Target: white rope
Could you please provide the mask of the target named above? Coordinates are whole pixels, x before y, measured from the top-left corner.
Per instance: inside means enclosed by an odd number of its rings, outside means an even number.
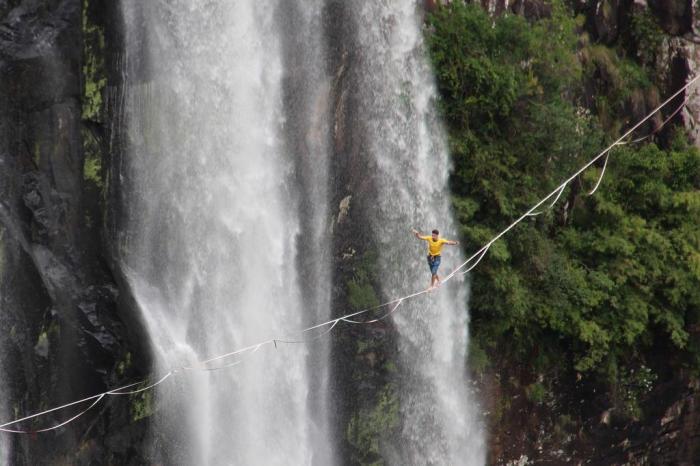
[[[536,211],[540,206],[564,185],[572,181],[610,151],[614,147],[633,133],[638,128],[665,106],[692,85],[700,78],[700,73],[691,80],[631,128],[620,137],[573,174],[553,191],[543,198],[520,217],[513,222],[489,241],[489,245],[499,239],[532,213]],[[461,269],[480,253],[480,250],[455,269],[454,273]]]
[[[475,268],[487,254],[490,248],[491,244],[489,244],[483,248],[483,252],[478,256],[478,258],[473,265],[472,265],[466,270],[459,273],[464,274],[465,274]],[[449,275],[447,279],[451,278],[454,274]]]
[[[564,183],[559,186],[558,193],[554,200],[551,202],[547,208],[545,208],[538,212],[533,212],[528,214],[528,216],[533,216],[531,217],[537,216],[554,207],[555,204],[557,203],[568,184],[568,182]]]
[[[193,366],[183,366],[180,368],[184,370],[195,371],[215,371],[236,366],[242,363],[246,359],[258,351],[262,346],[263,346],[263,342],[262,344],[255,345],[251,347],[245,348],[243,352],[239,353],[239,355],[245,355],[241,358],[231,363],[220,366],[214,367],[207,367],[205,366],[211,362],[217,361],[220,359],[214,359],[209,361],[205,361],[199,362]]]
[[[618,141],[617,145],[635,144],[643,141],[649,138],[662,129],[680,110],[684,108],[689,100],[687,97],[676,110],[668,117],[655,129],[648,134],[639,138],[627,142],[623,141]],[[587,193],[588,197],[592,195],[596,192],[600,185],[604,176],[610,155],[610,151],[606,155],[602,169],[597,181],[592,190]]]
[[[687,97],[676,110],[668,117],[655,129],[646,135],[628,142],[620,141],[614,145],[618,145],[635,144],[641,142],[649,138],[662,129],[680,110],[684,108],[689,100]],[[605,173],[608,161],[610,156],[610,151],[606,155],[602,169],[602,170],[595,185],[592,190],[587,193],[588,197],[589,196],[593,195],[597,190],[601,183]]]
[[[402,303],[404,299],[400,299],[395,305],[389,312],[382,316],[368,321],[360,321],[350,320],[346,318],[341,318],[342,321],[353,324],[366,324],[375,323],[385,319],[395,312]]]
[[[204,365],[211,362],[216,361],[247,352],[252,350],[252,354],[256,352],[263,346],[275,342],[271,339],[266,341],[256,344],[251,345],[241,349],[231,352],[217,356],[211,358],[197,363],[200,365]]]
[[[688,95],[684,100],[674,112],[661,123],[661,125],[646,135],[628,142],[620,142],[620,145],[631,144],[635,144],[643,141],[649,138],[658,132],[674,117],[686,106],[690,99]]]
[[[231,363],[225,364],[221,366],[213,367],[199,367],[195,366],[182,368],[185,370],[196,371],[207,371],[212,372],[221,370],[233,367],[242,364],[245,360],[238,360]]]
[[[89,399],[97,398],[89,407],[65,421],[57,425],[51,427],[35,430],[17,430],[0,427],[0,431],[9,433],[24,434],[33,434],[51,431],[58,429],[74,421],[86,413],[99,403],[106,395],[106,392]],[[27,417],[22,420],[25,420],[45,414],[47,412]],[[19,420],[8,423],[2,425],[4,426],[21,422],[21,420]],[[57,408],[49,411],[52,411],[61,408]]]
[[[601,173],[600,174],[596,183],[592,190],[587,193],[588,197],[592,195],[596,192],[602,181],[605,173],[610,154],[611,153],[607,153],[605,158]]]
[[[329,328],[318,335],[308,339],[300,339],[296,340],[286,339],[275,339],[274,341],[275,343],[298,344],[311,342],[319,339],[331,332],[335,327],[342,319],[336,319]]]
[[[175,371],[169,371],[166,375],[156,382],[150,385],[143,388],[126,392],[122,392],[123,388],[109,391],[104,393],[111,396],[130,395],[137,394],[151,389],[158,385],[159,385],[175,373]]]
[[[100,394],[91,396],[77,401],[71,402],[61,406],[53,408],[31,415],[12,421],[0,425],[0,429],[5,427],[11,425],[27,420],[42,416],[52,412],[66,408],[75,405],[79,404],[98,398],[102,397],[105,393]],[[137,385],[138,384],[133,384],[129,386]]]
[[[36,433],[56,429],[65,425],[83,415],[108,395],[122,395],[121,390],[145,383],[141,381],[95,395],[0,425],[0,431],[15,433]],[[473,269],[485,256],[490,246],[526,218],[531,216],[549,199],[556,194],[555,204],[567,185],[602,157],[609,153],[612,148],[620,144],[638,128],[667,104],[700,79],[700,73],[626,132],[618,139],[597,155],[576,172],[517,219],[496,235],[465,261],[453,270],[443,281],[444,284],[459,272],[465,273]],[[87,409],[70,419],[58,425],[47,429],[35,431],[15,431],[3,428],[17,423],[42,416],[61,409],[91,400],[95,400]],[[312,326],[301,331],[305,333],[315,329],[330,325],[334,328],[339,321],[361,324],[367,324],[377,321],[351,322],[348,319],[371,312],[386,306],[395,305],[391,312],[396,311],[401,303],[405,301],[427,293],[432,290],[423,290],[365,309]],[[278,342],[286,342],[281,339],[270,339],[265,341],[201,361],[196,366],[179,368],[187,370],[196,370],[211,362],[222,360],[248,352],[252,354],[258,351],[261,347]],[[179,370],[171,370],[168,374],[153,385],[140,390],[135,390],[136,393],[155,387],[171,376],[176,374]],[[471,263],[474,259],[478,259],[466,271],[462,271],[465,266]],[[237,365],[239,361],[228,366]],[[323,335],[330,333],[326,331]]]
[[[15,420],[0,425],[0,431],[12,433],[38,433],[57,429],[69,423],[78,418],[87,412],[100,402],[106,395],[119,395],[128,393],[117,393],[122,390],[141,385],[144,381],[132,383],[112,390],[88,397],[59,406]],[[5,427],[42,416],[60,410],[76,405],[84,403],[91,400],[95,400],[88,408],[68,420],[50,428],[38,430],[26,431],[7,429]],[[161,383],[173,373],[172,371],[156,383],[144,389],[133,392],[137,393],[146,389],[150,389]]]

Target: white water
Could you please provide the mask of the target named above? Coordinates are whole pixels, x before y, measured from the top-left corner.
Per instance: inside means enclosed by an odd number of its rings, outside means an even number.
[[[294,171],[296,159],[285,143],[284,72],[279,1],[243,2],[209,0],[123,0],[128,61],[149,78],[127,77],[126,110],[130,168],[124,174],[128,188],[129,223],[123,244],[125,270],[145,320],[155,354],[156,372],[288,333],[328,312],[326,292],[305,296],[300,284],[298,236],[302,231],[317,242],[322,232],[325,190],[299,190]],[[296,465],[323,463],[327,450],[325,404],[322,400],[309,401],[310,387],[316,394],[322,391],[328,375],[322,370],[314,373],[314,387],[305,345],[264,348],[236,367],[216,372],[200,372],[160,386],[152,436],[155,458],[167,464],[225,465],[229,464]],[[309,133],[305,139],[309,156],[317,159],[324,150],[324,139],[313,135],[323,130],[319,115],[306,111],[309,120],[299,123]],[[318,206],[302,226],[299,211],[303,200]],[[318,248],[309,262],[321,264],[325,248]],[[317,164],[310,181],[322,179],[324,166]],[[302,110],[322,98],[314,95],[298,105]],[[301,24],[311,27],[317,17],[300,15]],[[322,278],[327,267],[321,265],[308,272]],[[330,288],[321,281],[314,284],[322,290]],[[314,304],[308,310],[303,301]]]
[[[125,98],[130,166],[123,173],[128,192],[129,222],[122,244],[125,268],[150,335],[159,371],[280,335],[326,318],[330,298],[327,226],[328,81],[322,71],[321,20],[323,1],[230,2],[214,0],[122,0],[127,34],[128,89]],[[456,235],[447,186],[449,162],[444,135],[432,107],[435,91],[424,56],[417,5],[413,0],[354,3],[363,68],[360,99],[366,136],[376,166],[369,167],[379,189],[372,227],[380,244],[384,294],[393,298],[429,284],[424,245],[410,236],[411,226],[427,231],[437,226],[448,236]],[[332,423],[327,397],[328,375],[324,360],[328,347],[322,343],[310,354],[305,346],[266,347],[234,369],[183,377],[160,386],[152,436],[155,460],[170,464],[333,464],[328,438]],[[484,440],[465,368],[468,320],[466,283],[456,280],[438,293],[409,303],[394,319],[400,334],[401,369],[397,380],[402,419],[400,443],[384,446],[383,455],[390,464],[484,464]],[[464,259],[456,247],[443,255],[443,275]]]
[[[383,272],[382,287],[385,295],[393,297],[405,295],[429,285],[430,275],[426,261],[426,244],[412,237],[410,230],[413,226],[425,234],[437,227],[443,236],[454,238],[458,232],[451,212],[448,186],[449,160],[445,138],[434,108],[435,90],[423,45],[418,4],[413,0],[391,1],[361,2],[356,10],[365,78],[362,110],[376,167],[379,193],[373,225],[380,248],[380,265]],[[477,417],[477,407],[469,392],[470,385],[465,366],[468,337],[467,286],[462,278],[454,280],[438,292],[405,304],[394,320],[399,332],[399,347],[401,362],[398,390],[400,398],[402,426],[400,444],[386,446],[383,454],[391,464],[480,465],[485,463],[484,434]],[[445,246],[441,269],[443,276],[464,260],[459,248]]]
[[[327,320],[330,314],[331,292],[331,239],[328,207],[330,132],[330,79],[326,74],[323,17],[325,0],[283,0],[279,13],[283,47],[285,74],[284,98],[287,117],[285,132],[287,139],[288,155],[294,159],[296,186],[301,193],[298,214],[302,234],[298,241],[297,271],[303,277],[300,281],[302,285],[305,327]],[[307,381],[309,388],[308,414],[311,419],[313,444],[313,464],[327,466],[336,463],[332,439],[334,417],[329,395],[330,377],[329,358],[330,338],[323,338],[310,345],[308,363],[310,371]]]

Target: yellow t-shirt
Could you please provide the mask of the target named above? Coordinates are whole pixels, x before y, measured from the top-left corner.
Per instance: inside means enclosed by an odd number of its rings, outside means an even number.
[[[428,248],[429,246],[428,252],[430,256],[437,256],[441,254],[441,250],[444,244],[446,244],[449,240],[442,238],[438,238],[438,240],[434,241],[431,236],[421,236],[420,239],[428,241]]]

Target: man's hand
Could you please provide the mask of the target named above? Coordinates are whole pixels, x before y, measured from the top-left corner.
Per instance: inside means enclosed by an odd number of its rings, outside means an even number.
[[[451,241],[447,244],[454,245],[458,245],[460,244],[459,241]]]
[[[420,234],[417,230],[413,229],[411,230],[415,237],[419,239],[420,239]]]

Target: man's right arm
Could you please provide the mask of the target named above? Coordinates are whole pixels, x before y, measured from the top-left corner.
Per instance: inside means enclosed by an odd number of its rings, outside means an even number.
[[[423,239],[418,231],[414,229],[412,229],[412,232],[417,239]]]

